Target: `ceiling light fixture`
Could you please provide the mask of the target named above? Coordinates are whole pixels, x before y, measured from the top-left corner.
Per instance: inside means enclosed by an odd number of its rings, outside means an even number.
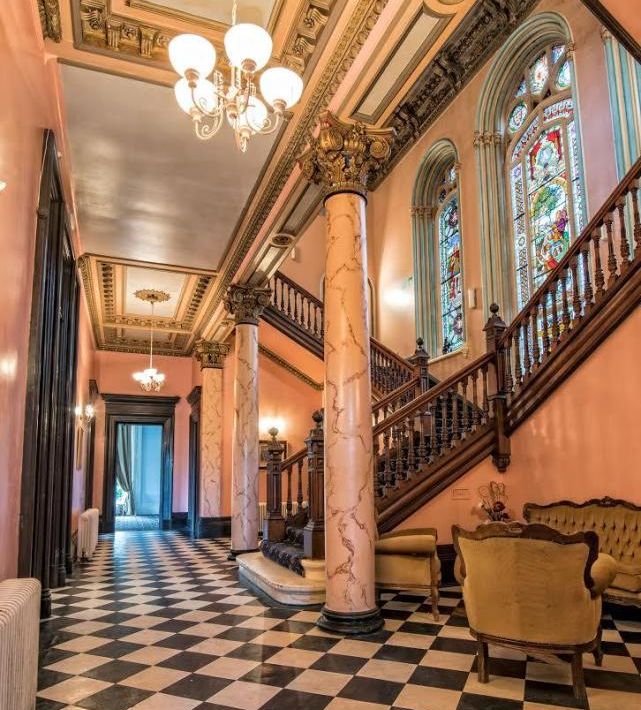
[[[284,112],[299,101],[303,88],[302,78],[290,69],[278,66],[266,69],[259,77],[261,95],[271,107],[271,112],[257,94],[256,75],[269,61],[272,51],[272,40],[268,32],[260,26],[249,23],[236,23],[237,2],[234,0],[232,10],[232,25],[224,37],[225,50],[231,67],[231,82],[226,86],[221,71],[215,68],[216,50],[207,39],[195,34],[181,34],[171,40],[168,47],[171,64],[181,77],[175,85],[175,97],[180,108],[192,118],[196,135],[203,140],[208,140],[218,132],[226,117],[235,134],[237,145],[242,152],[246,151],[249,138],[257,134],[269,134],[275,132],[284,120]]]
[[[151,303],[150,337],[150,344],[149,367],[142,371],[133,373],[133,378],[139,383],[142,390],[147,392],[152,391],[158,392],[163,387],[165,380],[165,375],[159,372],[153,365],[153,346],[154,324],[154,307],[156,303],[168,301],[171,295],[167,292],[151,289],[137,290],[134,295],[139,299]]]

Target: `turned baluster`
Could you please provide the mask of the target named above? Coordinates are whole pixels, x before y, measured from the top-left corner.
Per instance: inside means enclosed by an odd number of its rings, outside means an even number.
[[[552,330],[552,350],[559,343],[560,335],[558,313],[558,291],[559,281],[558,278],[554,280],[550,290],[551,302]]]
[[[488,386],[488,369],[487,365],[483,365],[481,369],[482,375],[483,397],[483,423],[487,422],[489,418],[489,409]]]
[[[550,349],[550,340],[548,326],[548,319],[547,308],[548,292],[543,294],[542,303],[542,353],[542,362],[546,359]]]
[[[605,280],[601,262],[601,251],[600,249],[601,227],[596,227],[592,234],[592,238],[594,257],[594,277],[596,290],[595,297],[595,303],[603,296],[605,289],[604,290]]]
[[[506,393],[508,397],[512,396],[514,385],[511,357],[511,354],[513,346],[513,337],[511,333],[507,337],[506,345],[504,350],[505,364],[505,383]]]
[[[523,376],[521,363],[520,340],[520,326],[518,326],[514,331],[514,359],[515,363],[514,368],[515,389],[519,389],[523,380]]]
[[[409,469],[409,443],[407,437],[408,430],[407,426],[407,422],[405,419],[398,425],[399,435],[399,451],[397,471],[397,477],[401,480],[407,480],[409,477],[408,467]]]
[[[407,478],[410,478],[411,476],[417,469],[415,450],[415,415],[408,415],[406,422],[406,428],[408,440],[407,461]]]
[[[292,466],[291,464],[287,466],[286,473],[287,482],[286,505],[286,520],[289,522],[292,518],[292,511],[293,507],[292,498]]]
[[[631,183],[631,192],[633,208],[633,217],[634,225],[633,230],[635,246],[634,257],[635,259],[641,257],[641,220],[638,201],[639,180],[637,179]]]
[[[529,319],[526,317],[518,327],[523,327],[523,340],[524,352],[523,356],[524,372],[524,381],[532,374],[532,363],[530,355],[530,349],[529,345],[530,341],[529,332]]]
[[[322,338],[324,334],[324,316],[323,312],[322,307],[318,307],[319,332],[319,336]]]
[[[470,426],[469,421],[469,403],[467,398],[467,394],[469,377],[466,375],[461,382],[462,394],[462,409],[461,432],[461,438],[464,439],[469,431]]]
[[[449,397],[452,404],[451,406],[452,410],[451,440],[450,445],[453,447],[460,438],[459,420],[458,419],[459,412],[458,389],[456,385],[449,390]]]
[[[626,225],[625,210],[625,194],[618,199],[616,204],[618,212],[619,221],[620,239],[621,271],[623,273],[628,270],[630,257],[630,246],[628,241]]]
[[[297,464],[298,485],[297,486],[297,513],[301,512],[303,508],[303,499],[304,501],[303,492],[303,467],[304,459],[300,459]]]
[[[572,282],[573,293],[572,306],[572,310],[573,322],[580,321],[582,317],[581,308],[580,286],[578,276],[578,259],[575,254],[571,259],[570,263]]]
[[[608,259],[607,263],[608,267],[608,279],[607,284],[609,288],[617,279],[617,263],[613,238],[613,213],[609,212],[604,219],[604,223],[606,228],[608,252]]]
[[[472,383],[472,393],[473,415],[473,425],[477,426],[481,424],[482,418],[482,414],[481,410],[479,406],[478,397],[478,371],[474,370],[471,375]]]
[[[532,339],[532,371],[536,370],[540,362],[540,354],[537,316],[538,314],[538,307],[535,305],[533,310],[530,312]]]
[[[391,466],[390,436],[390,430],[386,429],[383,434],[384,463],[383,466],[383,481],[385,486],[389,485],[392,477]]]
[[[434,442],[436,422],[434,403],[428,402],[426,410],[421,411],[421,416],[425,421],[425,425],[421,422],[424,445],[426,454],[424,458],[425,462],[429,462],[431,460],[434,449]]]
[[[439,453],[442,453],[448,445],[449,435],[448,412],[449,407],[448,393],[444,393],[441,397],[441,421],[439,445]]]
[[[588,240],[581,246],[581,252],[583,263],[584,293],[584,300],[586,309],[593,305],[593,289],[590,274],[590,241]]]
[[[568,285],[569,273],[566,269],[563,274],[562,289],[562,316],[563,334],[567,335],[570,326],[571,318],[569,305],[568,292],[567,293]]]
[[[302,295],[295,291],[294,294],[294,313],[293,317],[295,322],[299,324],[301,323],[300,315],[299,302],[302,298]]]

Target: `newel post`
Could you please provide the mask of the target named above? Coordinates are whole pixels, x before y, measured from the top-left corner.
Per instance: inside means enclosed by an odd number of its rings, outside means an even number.
[[[286,522],[282,514],[282,477],[281,466],[284,447],[277,439],[278,430],[274,427],[269,430],[271,438],[268,445],[267,454],[267,511],[264,522],[263,533],[263,539],[269,541],[279,541],[284,539]]]
[[[316,426],[311,429],[306,442],[308,453],[308,521],[303,532],[304,553],[306,558],[317,559],[324,559],[325,555],[324,524],[324,447],[323,410],[317,410],[312,416]]]
[[[414,377],[419,378],[420,393],[424,393],[429,390],[430,386],[429,377],[429,362],[430,356],[424,347],[424,343],[423,339],[419,337],[416,341],[416,349],[414,355],[408,358],[413,368]]]
[[[493,365],[488,372],[488,401],[493,409],[496,431],[495,445],[492,455],[493,462],[500,472],[505,472],[510,462],[510,440],[506,433],[507,398],[506,379],[506,362],[505,351],[500,342],[507,326],[499,315],[499,306],[494,302],[490,307],[491,314],[484,328],[487,352],[494,355]]]

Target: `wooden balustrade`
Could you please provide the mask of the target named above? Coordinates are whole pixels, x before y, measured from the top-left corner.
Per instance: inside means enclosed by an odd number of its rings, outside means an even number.
[[[308,486],[307,448],[305,447],[284,460],[281,465],[285,487],[286,517],[287,524],[290,525],[300,518]],[[295,514],[293,503],[295,500],[297,504]]]
[[[497,348],[505,371],[505,386],[508,408],[516,404],[534,379],[566,346],[618,292],[631,268],[637,269],[641,261],[641,221],[639,215],[639,179],[641,175],[641,160],[639,160],[570,247],[562,259],[500,338]]]
[[[496,381],[495,358],[491,352],[469,364],[465,369],[428,390],[388,416],[374,427],[375,475],[375,486],[378,496],[384,496],[402,481],[409,480],[424,467],[433,463],[478,430],[490,425],[494,416],[494,392],[490,389],[491,383]]]
[[[408,362],[376,340],[372,337],[370,341],[371,375],[372,387],[379,392],[386,395],[402,387],[414,378],[414,372],[412,367]]]
[[[271,305],[284,316],[292,321],[297,326],[308,334],[322,342],[323,336],[323,303],[310,293],[280,272],[277,272],[270,280],[269,284],[272,291]]]

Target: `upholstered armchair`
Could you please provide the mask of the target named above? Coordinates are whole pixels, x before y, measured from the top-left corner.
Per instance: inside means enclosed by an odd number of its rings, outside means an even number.
[[[495,523],[480,526],[473,532],[455,526],[451,529],[458,557],[454,572],[462,587],[465,606],[471,632],[478,642],[478,678],[481,683],[488,683],[488,643],[511,647],[548,661],[559,655],[570,655],[575,698],[587,708],[587,702],[582,663],[582,652],[592,652],[598,665],[602,662],[601,643],[601,595],[616,575],[616,563],[610,556],[598,553],[598,539],[594,531],[565,535],[543,525],[522,525],[518,523]]]
[[[439,585],[441,578],[441,568],[437,553],[437,531],[433,528],[422,528],[389,532],[382,535],[376,543],[376,589],[413,589],[422,590],[430,594],[433,616],[437,621],[439,617],[438,603],[439,597]]]

